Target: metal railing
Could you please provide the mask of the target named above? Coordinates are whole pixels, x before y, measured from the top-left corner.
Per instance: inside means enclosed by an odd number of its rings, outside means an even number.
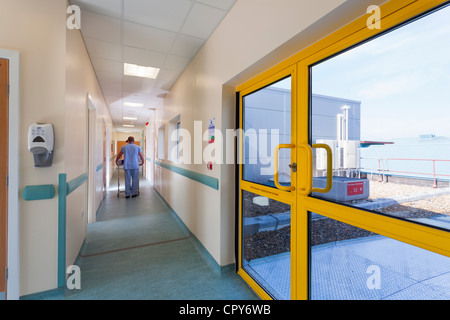
[[[402,158],[379,158],[361,157],[361,159],[374,160],[378,161],[378,168],[364,168],[368,170],[378,171],[378,181],[380,182],[384,181],[386,173],[410,174],[424,176],[429,176],[433,178],[433,188],[437,188],[437,177],[449,177],[450,179],[450,174],[438,173],[436,171],[436,162],[445,162],[450,163],[450,160],[432,159],[424,159]],[[432,162],[432,168],[430,165],[430,171],[428,172],[400,171],[398,170],[391,170],[388,165],[389,161],[409,161]]]

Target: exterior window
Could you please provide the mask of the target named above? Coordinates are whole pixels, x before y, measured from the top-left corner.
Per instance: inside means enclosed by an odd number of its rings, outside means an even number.
[[[450,131],[449,127],[450,115],[448,107],[450,78],[449,37],[450,6],[442,9],[322,62],[311,66],[311,94],[310,101],[312,120],[311,143],[328,144],[333,151],[333,188],[326,194],[313,194],[313,196],[353,206],[450,230]],[[327,156],[323,150],[316,150],[314,161],[314,187],[322,188],[326,182]]]
[[[181,158],[180,149],[180,142],[181,136],[180,132],[181,128],[181,122],[177,122],[176,126],[177,136],[177,142],[176,140],[177,147],[177,159],[179,159]]]

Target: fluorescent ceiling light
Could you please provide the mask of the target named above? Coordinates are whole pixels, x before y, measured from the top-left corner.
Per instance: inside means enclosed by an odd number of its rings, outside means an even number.
[[[136,126],[132,125],[123,125],[123,127],[133,128]]]
[[[132,76],[149,78],[152,79],[156,79],[157,76],[160,70],[159,68],[147,67],[137,65],[133,64],[124,63],[124,75]]]
[[[127,107],[143,108],[144,104],[145,103],[140,103],[128,102],[124,102],[124,106]]]
[[[123,120],[136,121],[139,119],[135,117],[123,117]]]

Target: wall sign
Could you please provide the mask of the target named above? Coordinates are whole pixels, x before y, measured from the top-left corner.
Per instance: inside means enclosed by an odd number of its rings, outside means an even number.
[[[208,141],[210,144],[215,142],[215,118],[211,118],[213,119],[209,119],[208,124]]]

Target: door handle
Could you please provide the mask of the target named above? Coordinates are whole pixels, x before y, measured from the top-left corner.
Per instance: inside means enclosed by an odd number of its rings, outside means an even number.
[[[333,168],[332,163],[333,165],[332,155],[332,151],[330,147],[326,144],[313,144],[312,147],[315,148],[321,148],[326,150],[327,156],[327,183],[325,188],[324,189],[318,188],[312,188],[313,193],[314,192],[321,193],[327,193],[331,190],[332,186],[333,174]]]
[[[278,162],[279,150],[282,149],[294,149],[296,145],[292,144],[280,144],[275,148],[274,155],[274,182],[277,189],[284,191],[294,191],[296,187],[292,186],[281,186],[279,183],[279,177]]]
[[[312,189],[312,149],[310,145],[308,144],[301,144],[297,147],[304,150],[306,154],[306,168],[305,170],[301,170],[301,173],[306,175],[306,185],[304,186],[299,186],[298,189],[298,193],[302,195],[308,195],[311,193]]]
[[[289,166],[294,173],[297,171],[297,165],[295,162],[289,165]]]

